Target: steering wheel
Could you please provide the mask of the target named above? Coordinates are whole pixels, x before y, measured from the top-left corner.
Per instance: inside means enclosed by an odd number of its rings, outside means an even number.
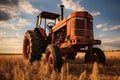
[[[47,28],[50,29],[54,26],[55,26],[55,23],[54,22],[50,22],[47,24]]]

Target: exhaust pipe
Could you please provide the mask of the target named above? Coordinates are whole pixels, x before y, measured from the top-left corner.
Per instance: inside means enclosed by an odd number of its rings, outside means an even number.
[[[64,5],[60,5],[59,8],[60,6],[60,21],[63,20],[63,9]]]

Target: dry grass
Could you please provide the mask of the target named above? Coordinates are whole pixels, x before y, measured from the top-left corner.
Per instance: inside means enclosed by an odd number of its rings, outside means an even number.
[[[95,63],[92,65],[88,64],[84,64],[84,54],[80,54],[76,56],[76,59],[77,60],[64,63],[62,69],[61,68],[61,73],[58,73],[54,71],[51,73],[50,74],[47,70],[47,64],[44,63],[44,57],[41,58],[43,59],[39,62],[34,62],[33,65],[25,64],[25,62],[23,60],[21,55],[17,56],[5,56],[0,55],[0,80],[120,80],[120,52],[113,53],[111,52],[107,53],[109,52],[105,53],[106,57],[107,57],[107,61],[106,66],[99,65],[96,63]]]

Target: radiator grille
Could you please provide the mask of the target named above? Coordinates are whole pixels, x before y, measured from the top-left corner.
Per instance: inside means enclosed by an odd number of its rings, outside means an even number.
[[[87,21],[87,29],[93,30],[93,21],[89,19]]]
[[[75,30],[75,35],[78,36],[84,36],[85,35],[85,31],[83,30]]]
[[[72,25],[76,27],[77,28],[79,28],[84,29],[85,27],[85,21],[82,17],[82,19],[77,18],[72,20]]]

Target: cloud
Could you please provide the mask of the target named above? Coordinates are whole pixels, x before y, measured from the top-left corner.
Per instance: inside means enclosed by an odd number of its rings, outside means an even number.
[[[3,21],[4,22],[0,22],[0,25],[3,25],[1,26],[0,27],[13,30],[16,30],[20,29],[20,26],[15,24],[9,23],[7,23]]]
[[[17,16],[17,17],[21,14],[21,10],[23,12],[31,15],[31,14],[39,12],[39,10],[33,7],[31,3],[27,0],[1,0],[0,3],[0,21],[4,21],[9,20]]]
[[[7,32],[1,31],[0,34],[1,35],[0,38],[0,52],[8,53],[11,52],[16,52],[21,53],[22,51],[22,42],[23,38],[18,31],[15,36],[11,37],[7,36],[6,33]]]
[[[115,50],[119,50],[120,48],[120,43],[119,45],[120,41],[120,38],[103,38],[101,39],[102,43],[103,44],[99,45],[102,50],[108,51]]]
[[[90,11],[90,15],[91,13],[94,17],[95,16],[102,14],[98,11]]]
[[[0,31],[0,37],[5,37],[6,33],[5,31]]]
[[[115,30],[120,29],[120,25],[115,25],[117,26],[112,26],[107,30]]]
[[[28,26],[32,26],[32,22],[31,24],[27,19],[19,17],[24,13],[28,14],[26,15],[31,15],[35,13],[39,12],[39,10],[33,7],[33,5],[28,1],[30,0],[0,0],[0,29],[4,29],[2,28],[13,30],[18,30],[24,27]],[[7,32],[5,32],[1,30],[0,31],[0,52],[21,52],[22,50],[22,46],[23,36],[20,35],[20,32],[15,33],[17,34],[11,34],[14,36],[9,36],[8,37]]]
[[[103,44],[104,43],[120,43],[120,38],[105,38],[101,40]]]
[[[120,25],[114,25],[116,26],[108,25],[108,23],[104,23],[102,24],[95,25],[97,26],[95,27],[100,29],[101,27],[102,31],[103,31],[116,30],[120,29]]]
[[[21,36],[19,32],[17,32],[16,35],[17,38],[21,38],[22,36],[22,34]]]
[[[18,15],[19,15],[19,13],[17,9],[17,5],[12,3],[9,4],[7,3],[4,4],[4,0],[2,4],[0,1],[0,21],[8,20]],[[7,1],[8,0],[6,0],[6,1]],[[10,1],[11,0],[9,0],[9,1]],[[5,4],[6,4],[6,5],[5,6]]]
[[[27,0],[3,0],[1,1],[0,2],[0,27],[3,28],[14,30],[18,30],[22,28],[23,27],[32,25],[27,19],[21,18],[19,17],[22,11],[23,12],[31,15],[32,14],[38,12],[39,12],[39,10],[33,7],[31,3]]]
[[[86,8],[79,4],[81,2],[79,1],[67,0],[61,0],[63,5],[64,5],[66,9],[69,9],[75,11],[87,11],[89,10],[84,9]],[[89,11],[93,16],[96,16],[102,14],[100,12],[96,11]]]
[[[103,37],[107,35],[105,34],[99,34],[98,37],[102,38]]]
[[[9,37],[9,41],[8,38],[2,38],[0,41],[0,52],[8,52],[6,53],[11,52],[18,52],[18,53],[22,52],[22,44],[20,40],[22,39],[17,38]]]
[[[17,19],[18,21],[18,25],[25,26],[29,26],[33,24],[31,23],[26,19],[18,17]]]
[[[84,11],[85,9],[83,6],[79,5],[79,1],[74,2],[73,0],[62,0],[62,4],[64,5],[66,9],[70,9],[74,11]]]
[[[100,24],[96,25],[96,28],[103,28],[108,26],[108,23],[103,23],[105,24]]]
[[[19,6],[20,10],[26,13],[31,14],[39,12],[39,10],[33,7],[31,3],[30,5],[30,2],[29,2],[25,0],[26,1],[22,0],[19,2]]]
[[[10,16],[4,12],[2,11],[0,11],[0,21],[5,20],[7,20],[11,18],[11,16]]]
[[[0,21],[0,25],[2,25],[0,27],[3,28],[13,30],[18,30],[22,28],[23,27],[29,26],[32,25],[28,20],[23,18],[18,17],[16,18],[15,18],[12,20],[5,22],[7,21]]]
[[[18,0],[1,0],[0,3],[0,4],[5,5],[10,5],[10,6],[14,5],[18,5]]]

